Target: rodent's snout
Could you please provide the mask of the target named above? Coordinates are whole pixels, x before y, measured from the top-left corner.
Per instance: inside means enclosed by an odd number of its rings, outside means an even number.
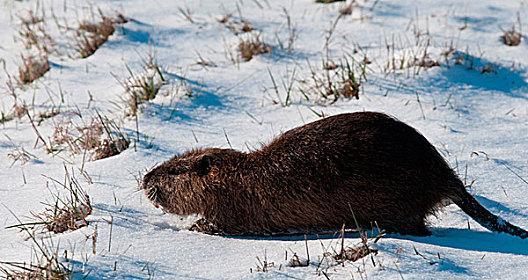
[[[151,172],[147,173],[142,179],[141,184],[141,189],[145,189],[144,190],[148,188],[148,184],[152,176]]]
[[[142,180],[141,187],[145,192],[147,196],[147,198],[153,202],[156,207],[159,207],[159,192],[160,192],[158,187],[152,184],[151,180],[154,175],[155,175],[153,171],[151,171],[144,176]]]
[[[159,175],[159,168],[155,168],[151,170],[148,173],[143,176],[141,183],[141,189],[146,190],[153,187],[152,180],[155,176]]]

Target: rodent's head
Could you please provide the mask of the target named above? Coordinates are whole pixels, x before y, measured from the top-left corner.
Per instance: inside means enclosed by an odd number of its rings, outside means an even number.
[[[232,170],[228,166],[233,166],[231,163],[243,153],[230,149],[222,149],[210,148],[208,149],[194,150],[175,157],[155,168],[145,175],[142,182],[142,188],[145,192],[147,196],[154,204],[157,208],[161,206],[164,211],[181,215],[197,214],[201,214],[207,204],[208,196],[219,183],[222,176],[227,170]]]

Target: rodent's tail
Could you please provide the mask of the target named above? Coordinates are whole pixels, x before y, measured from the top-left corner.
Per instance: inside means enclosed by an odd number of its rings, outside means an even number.
[[[520,237],[520,238],[524,239],[528,238],[528,231],[525,230],[506,221],[490,212],[485,208],[470,194],[466,191],[462,184],[461,185],[462,191],[459,192],[458,196],[452,199],[455,204],[459,206],[462,210],[477,222],[484,227],[491,231],[497,232],[501,232]]]

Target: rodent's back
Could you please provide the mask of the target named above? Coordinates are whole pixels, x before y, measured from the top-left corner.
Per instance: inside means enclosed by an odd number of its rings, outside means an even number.
[[[291,130],[282,135],[263,148],[261,153],[272,161],[296,165],[302,170],[304,166],[317,166],[317,171],[337,173],[342,176],[365,176],[383,173],[383,176],[377,176],[379,181],[386,177],[389,181],[398,176],[385,176],[395,172],[409,176],[417,173],[421,179],[424,173],[430,170],[437,170],[431,176],[439,176],[445,180],[445,176],[453,177],[454,173],[436,149],[430,144],[428,140],[413,128],[385,114],[373,112],[356,112],[331,116]]]

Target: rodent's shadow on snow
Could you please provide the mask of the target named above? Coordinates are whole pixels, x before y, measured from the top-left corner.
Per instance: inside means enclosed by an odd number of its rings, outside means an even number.
[[[485,252],[489,252],[522,255],[528,255],[528,240],[524,240],[520,238],[503,234],[465,229],[453,228],[432,228],[433,235],[425,237],[407,236],[402,236],[402,239],[406,239],[420,243],[466,250]]]
[[[402,244],[398,242],[383,242],[383,240],[377,244],[383,253],[399,259],[401,263],[411,262],[416,261],[416,258],[420,257],[431,266],[436,268],[437,271],[448,271],[455,274],[464,275],[472,275],[472,271],[471,271],[466,267],[462,266],[459,261],[455,258],[453,258],[448,255],[443,255],[439,259],[437,254],[432,250],[423,249],[420,245],[416,250],[421,255],[413,254],[404,254],[398,253],[402,248]]]
[[[317,240],[325,240],[332,239],[341,238],[340,231],[336,231],[333,233],[326,231],[325,233],[319,234],[315,233],[311,233],[305,234],[301,232],[297,233],[285,234],[263,235],[228,235],[222,236],[226,238],[248,240],[254,240],[277,241],[302,241],[306,240],[310,241]],[[345,232],[345,238],[359,238],[360,236],[358,232]],[[371,235],[369,230],[369,236],[374,236],[378,233],[376,231]]]
[[[412,241],[426,244],[474,251],[491,252],[522,255],[528,255],[528,241],[517,237],[490,232],[484,232],[468,229],[446,228],[431,228],[432,232],[431,236],[422,237],[406,235],[392,234],[388,234],[383,238],[392,238]],[[310,234],[306,235],[302,234],[281,235],[271,236],[225,236],[225,238],[277,241],[295,241],[314,240],[323,240],[340,238],[340,234],[337,230],[335,234]],[[359,233],[351,232],[353,233],[345,233],[345,238],[360,238]],[[376,236],[377,233],[369,231],[369,236]],[[380,242],[384,242],[382,237]]]

